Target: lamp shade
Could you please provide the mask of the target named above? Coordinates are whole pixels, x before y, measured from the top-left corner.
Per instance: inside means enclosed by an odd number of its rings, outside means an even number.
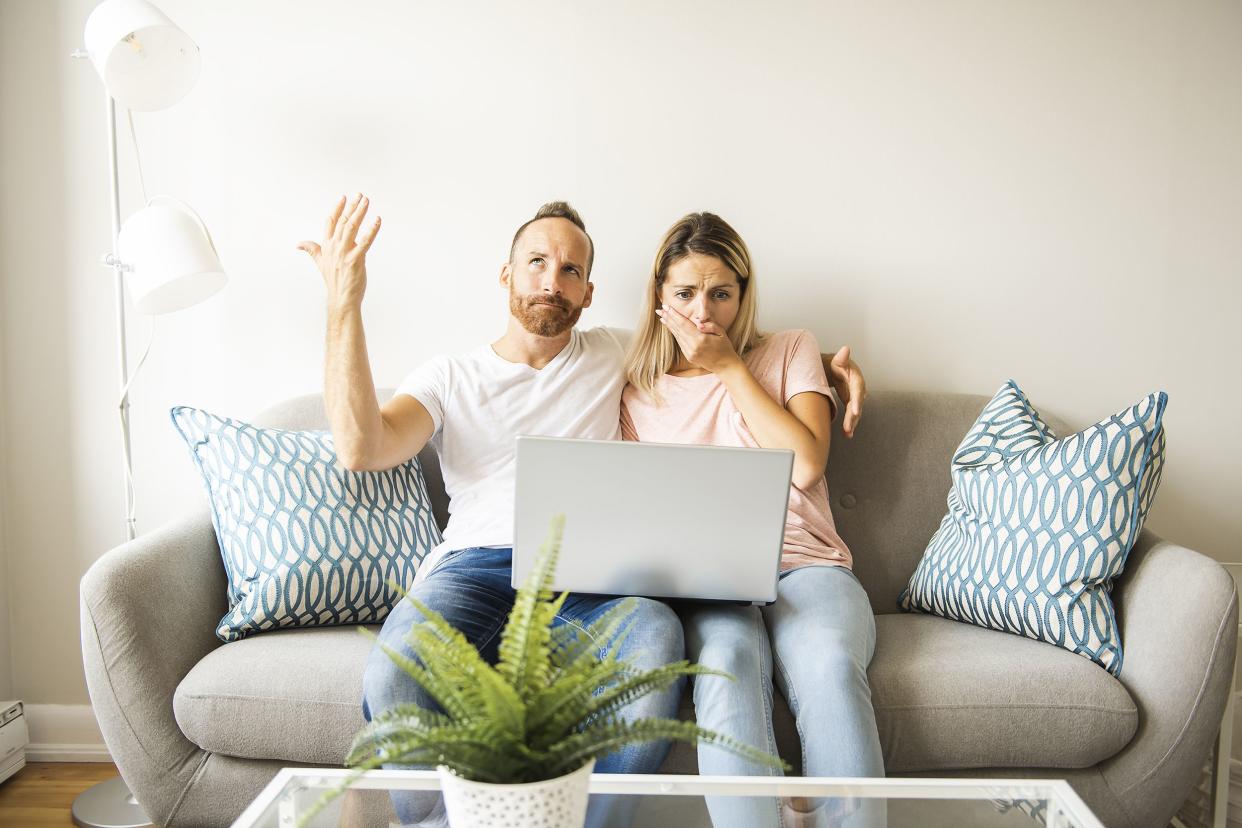
[[[162,12],[146,0],[105,0],[93,10],[87,20],[84,36],[86,51],[112,97],[130,110],[145,111],[162,109],[180,100],[193,86],[199,74],[200,58],[198,46]]]
[[[126,278],[136,309],[141,313],[151,315],[173,312],[199,303],[219,291],[227,281],[213,242],[204,224],[195,212],[181,201],[165,196],[156,196],[123,224],[118,239],[118,255],[130,271]]]

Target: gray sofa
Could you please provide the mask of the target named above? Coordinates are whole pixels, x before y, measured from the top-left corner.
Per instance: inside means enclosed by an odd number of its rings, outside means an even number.
[[[876,391],[855,440],[835,439],[829,473],[832,508],[877,616],[878,642],[870,676],[882,745],[890,775],[1067,778],[1106,825],[1165,826],[1194,784],[1211,750],[1230,689],[1237,637],[1237,603],[1234,582],[1221,566],[1198,553],[1144,531],[1114,591],[1126,661],[1120,681],[1085,659],[1049,645],[938,618],[896,612],[895,602],[945,511],[949,457],[988,399],[983,396]],[[224,645],[212,633],[225,608],[226,582],[208,510],[150,532],[102,556],[81,580],[82,648],[89,691],[104,737],[120,771],[153,820],[168,826],[227,826],[282,766],[339,765],[354,732],[361,726],[361,673],[371,643],[351,627],[273,632]],[[291,400],[254,417],[255,423],[295,429],[326,428],[321,397],[314,395]],[[782,753],[793,763],[800,758],[795,725],[782,699],[776,719]],[[447,505],[433,452],[422,455],[442,523]],[[694,750],[678,745],[664,767],[669,772],[695,772]]]

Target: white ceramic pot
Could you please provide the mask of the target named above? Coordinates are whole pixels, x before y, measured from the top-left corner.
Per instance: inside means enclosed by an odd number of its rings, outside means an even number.
[[[458,776],[444,765],[438,768],[450,828],[583,828],[587,806],[589,779],[595,763],[591,760],[579,770],[555,779],[524,784],[496,784],[471,781]]]

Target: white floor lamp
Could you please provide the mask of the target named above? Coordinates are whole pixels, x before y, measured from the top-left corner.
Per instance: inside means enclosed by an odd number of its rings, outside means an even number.
[[[163,195],[147,199],[143,183],[144,206],[121,225],[116,128],[116,103],[131,111],[159,110],[179,101],[192,87],[199,73],[199,51],[193,40],[147,0],[105,0],[89,15],[84,32],[85,50],[72,53],[77,58],[89,57],[106,87],[108,149],[110,177],[113,251],[102,259],[114,271],[121,390],[119,408],[122,430],[126,502],[125,525],[127,540],[136,537],[129,416],[129,387],[132,381],[128,366],[125,313],[125,285],[128,280],[136,311],[145,314],[162,314],[197,304],[220,290],[227,280],[208,230],[194,211],[182,202]],[[77,798],[72,807],[73,822],[82,828],[135,828],[151,824],[120,776],[92,787]]]

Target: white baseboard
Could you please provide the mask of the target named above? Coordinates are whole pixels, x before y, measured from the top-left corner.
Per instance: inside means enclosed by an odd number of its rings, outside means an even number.
[[[30,743],[26,750],[27,762],[112,762],[111,756],[105,744],[90,705],[58,705],[24,704],[24,710],[30,735]]]
[[[71,744],[31,743],[26,750],[26,762],[104,763],[112,763],[112,757],[104,744]]]

